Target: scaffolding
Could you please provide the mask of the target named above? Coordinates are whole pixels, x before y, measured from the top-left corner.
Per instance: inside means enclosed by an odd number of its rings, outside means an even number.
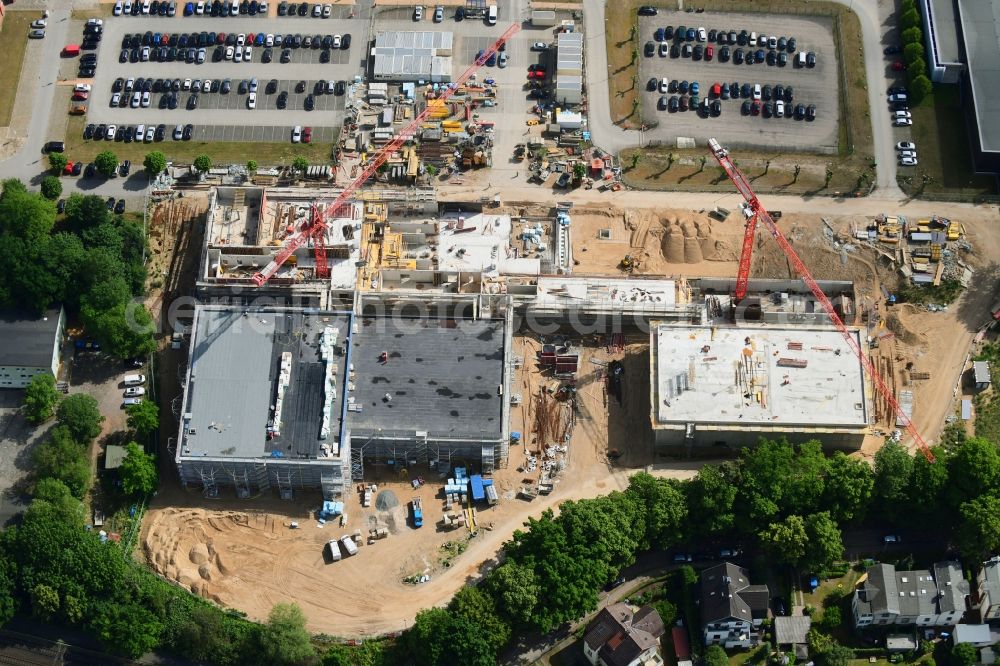
[[[275,473],[276,482],[279,490],[279,495],[282,500],[289,500],[293,499],[293,491],[294,483],[293,474],[295,469],[289,466],[276,466]]]
[[[207,498],[214,498],[218,497],[218,486],[215,478],[216,470],[214,466],[207,468],[199,466],[197,470],[202,483],[203,496]]]

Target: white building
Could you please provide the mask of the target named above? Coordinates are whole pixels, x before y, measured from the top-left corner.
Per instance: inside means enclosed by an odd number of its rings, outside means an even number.
[[[41,317],[33,318],[10,314],[0,317],[0,388],[26,388],[34,376],[42,374],[57,376],[61,358],[61,349],[65,325],[65,312],[61,306],[47,312]]]
[[[452,63],[453,33],[449,31],[388,31],[377,34],[371,53],[374,81],[385,81],[450,82],[452,78]]]
[[[757,645],[760,641],[759,627],[767,616],[769,605],[769,590],[767,585],[750,585],[748,570],[727,562],[705,570],[701,577],[701,610],[705,645],[717,644],[725,648],[747,648]]]
[[[961,619],[965,610],[965,599],[969,592],[969,585],[962,575],[961,565],[957,560],[935,563],[932,570],[897,571],[893,565],[877,564],[869,568],[867,572],[859,581],[852,600],[852,610],[855,626],[859,628],[878,625],[952,626]]]

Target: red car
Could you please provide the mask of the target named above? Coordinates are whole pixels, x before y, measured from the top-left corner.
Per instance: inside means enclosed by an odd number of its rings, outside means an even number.
[[[302,143],[311,143],[311,134],[312,130],[311,127],[304,127],[302,133],[301,139]]]
[[[528,79],[545,79],[545,71],[528,71]]]
[[[892,63],[892,70],[895,71],[903,71],[905,68],[905,64],[901,61],[896,61]]]
[[[721,94],[721,85],[717,82],[712,85],[711,91],[711,96],[718,98]]]
[[[85,101],[89,98],[89,94],[87,92],[79,91],[73,94],[72,99],[74,101]]]
[[[249,46],[252,46],[254,42],[255,38],[255,34],[253,33],[248,33],[246,37],[246,41],[245,44]]]
[[[704,57],[705,60],[712,60],[714,56],[714,48],[712,45],[708,45],[705,50]]]
[[[216,43],[217,45],[221,45],[225,43],[226,39],[226,33],[221,32],[216,34]]]
[[[753,101],[751,108],[752,115],[756,116],[760,114],[761,110],[761,101]]]
[[[74,163],[75,162],[69,161],[64,168],[63,173],[63,175],[72,175],[73,171]]]

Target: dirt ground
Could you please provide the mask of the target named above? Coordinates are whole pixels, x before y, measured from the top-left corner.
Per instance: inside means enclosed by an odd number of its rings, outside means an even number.
[[[511,430],[523,432],[523,445],[511,446],[509,467],[492,475],[501,495],[499,505],[477,511],[480,528],[473,538],[466,527],[446,532],[439,524],[443,511],[442,484],[436,473],[425,470],[420,474],[426,483],[416,492],[406,480],[379,481],[379,491],[391,490],[400,504],[390,511],[361,508],[357,493],[345,498],[348,526],[330,523],[320,526],[313,516],[320,500],[318,493],[302,494],[292,503],[264,497],[246,501],[202,499],[200,493],[169,489],[159,494],[147,514],[141,540],[144,557],[157,572],[204,597],[262,620],[275,603],[296,601],[304,610],[311,630],[341,637],[369,636],[405,630],[420,609],[446,603],[458,588],[477,578],[492,565],[501,546],[524,521],[566,500],[590,497],[626,487],[629,474],[652,462],[651,448],[632,444],[648,441],[648,357],[641,337],[612,352],[591,340],[572,340],[581,359],[577,383],[578,414],[567,447],[568,466],[556,476],[553,492],[530,501],[517,497],[518,488],[537,480],[541,468],[526,470],[528,452],[541,452],[534,435],[536,396],[541,388],[558,382],[538,369],[534,359],[542,343],[536,338],[515,338],[514,354],[526,360],[515,376],[512,391],[522,393],[522,404],[512,408]],[[325,542],[360,529],[364,535],[374,525],[389,527],[390,537],[362,547],[356,556],[330,563]],[[603,377],[608,360],[624,359],[626,373],[621,404],[607,394]],[[677,467],[657,466],[653,474],[678,478],[692,477],[703,462],[688,462]],[[425,519],[422,529],[411,528],[407,503],[415,495],[423,500]],[[445,566],[447,541],[466,550]],[[403,582],[404,577],[425,573],[431,580],[415,586]],[[620,454],[615,461],[608,460],[609,447]]]

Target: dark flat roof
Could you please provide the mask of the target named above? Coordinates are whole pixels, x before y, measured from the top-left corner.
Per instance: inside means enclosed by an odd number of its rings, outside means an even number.
[[[348,411],[348,422],[353,438],[388,431],[409,432],[426,431],[429,437],[499,439],[502,431],[502,396],[497,394],[504,378],[504,322],[500,320],[469,320],[384,318],[361,318],[358,333],[352,340],[351,361],[355,371],[353,398],[362,411]],[[378,360],[384,350],[390,359],[384,365]]]
[[[0,365],[5,366],[38,367],[51,367],[55,345],[55,337],[59,327],[60,308],[53,308],[40,317],[23,313],[9,312],[0,313]]]

